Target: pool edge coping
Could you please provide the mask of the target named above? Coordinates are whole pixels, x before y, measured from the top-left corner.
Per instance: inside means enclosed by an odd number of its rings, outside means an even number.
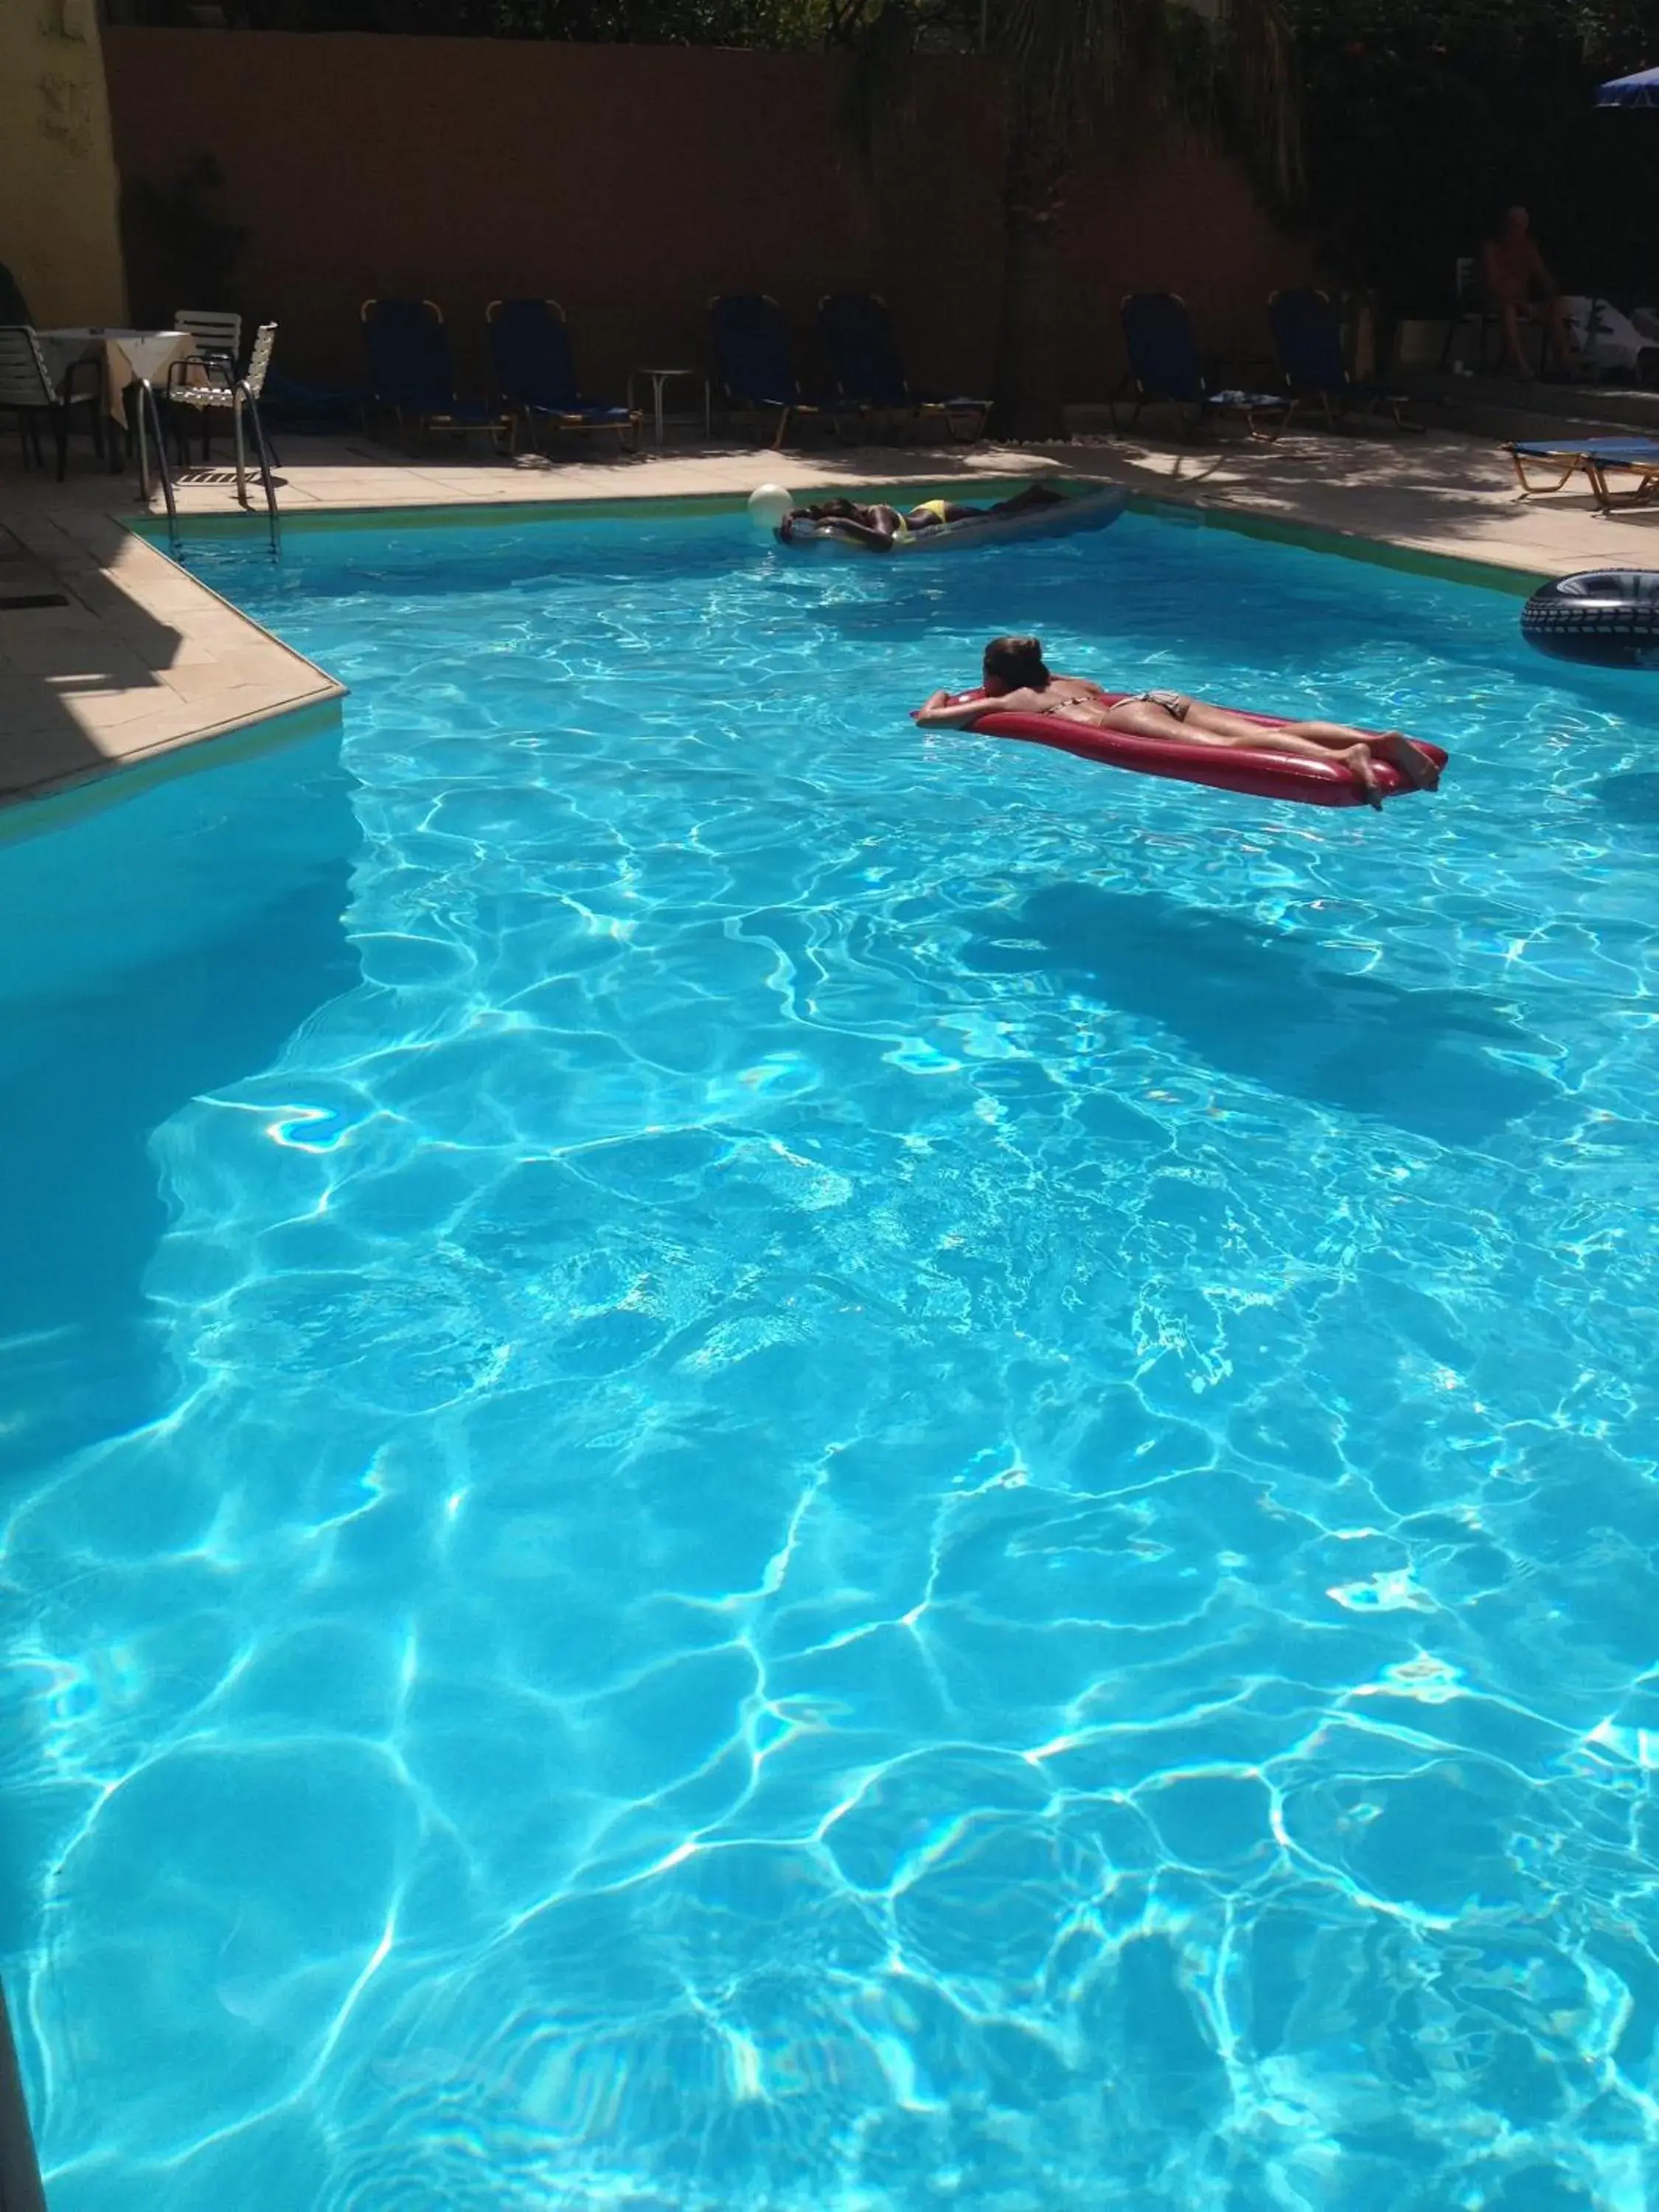
[[[310,734],[312,715],[337,716],[349,687],[179,562],[145,526],[149,517],[106,512],[96,521],[119,532],[116,562],[94,562],[100,579],[140,615],[171,628],[184,643],[190,640],[189,609],[155,607],[133,578],[119,574],[118,553],[131,547],[162,565],[168,586],[209,604],[295,672],[295,688],[228,714],[212,714],[210,701],[203,702],[203,720],[106,752],[91,732],[82,732],[94,752],[85,760],[0,791],[0,843],[52,828],[59,807],[75,806],[78,795],[107,785],[117,785],[98,804],[109,804],[161,780],[224,757],[224,747],[240,738],[249,741],[235,749],[240,753]],[[98,611],[83,597],[73,563],[64,562],[56,578],[72,603],[102,626]],[[51,808],[54,822],[36,819],[36,808]],[[31,558],[44,561],[39,546],[28,547]],[[88,547],[77,543],[75,554],[84,557]]]
[[[1283,543],[1339,557],[1498,592],[1510,598],[1525,598],[1553,579],[1548,571],[1445,553],[1403,541],[1291,520],[1261,509],[1194,496],[1184,499],[1164,493],[1145,493],[1130,489],[1128,503],[1131,512],[1196,518],[1200,526],[1218,528],[1269,542]]]
[[[91,763],[28,787],[0,793],[0,848],[57,830],[182,775],[305,741],[341,724],[341,708],[349,688],[330,678],[326,688],[163,738],[119,757]]]

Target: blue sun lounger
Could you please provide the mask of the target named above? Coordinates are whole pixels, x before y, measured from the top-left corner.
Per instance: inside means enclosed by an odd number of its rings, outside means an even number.
[[[1277,290],[1270,299],[1268,314],[1274,345],[1292,396],[1286,426],[1306,401],[1316,400],[1322,405],[1328,426],[1333,427],[1355,404],[1364,404],[1371,413],[1389,412],[1397,429],[1419,431],[1425,426],[1405,422],[1401,410],[1408,403],[1408,396],[1380,385],[1358,382],[1351,376],[1342,354],[1340,329],[1328,295],[1311,288]]]
[[[1584,474],[1598,507],[1603,512],[1650,502],[1659,493],[1659,440],[1644,436],[1590,436],[1577,439],[1514,441],[1506,445],[1523,494],[1552,493],[1562,489],[1577,472]],[[1607,483],[1607,471],[1616,469],[1634,472],[1638,481],[1632,490],[1615,493]],[[1526,471],[1528,462],[1553,467],[1557,471],[1553,483],[1532,483]]]
[[[564,432],[614,434],[620,446],[637,447],[641,420],[639,410],[624,405],[590,401],[580,392],[567,322],[560,303],[543,297],[491,301],[485,312],[495,386],[514,427],[513,444],[520,424],[526,429],[534,446],[539,428]]]
[[[782,447],[792,419],[829,415],[833,422],[840,411],[838,403],[830,398],[805,396],[794,371],[785,319],[776,301],[769,295],[723,295],[709,302],[710,334],[715,380],[733,410],[777,411],[778,421],[774,447]]]
[[[1125,294],[1119,309],[1129,368],[1108,403],[1113,432],[1118,429],[1116,402],[1132,389],[1135,401],[1128,426],[1133,428],[1145,404],[1164,399],[1192,408],[1194,427],[1207,420],[1243,419],[1251,436],[1266,439],[1277,434],[1291,404],[1287,396],[1240,389],[1209,389],[1188,310],[1182,296],[1172,293]]]
[[[843,401],[863,415],[908,416],[915,422],[941,422],[953,440],[970,444],[983,435],[992,404],[988,398],[963,395],[954,397],[915,391],[906,379],[890,311],[881,295],[866,293],[844,293],[821,297],[818,305],[819,327],[835,380]]]
[[[498,433],[501,427],[501,410],[457,398],[448,340],[441,308],[429,300],[369,299],[363,303],[362,312],[373,403],[392,416],[406,443],[435,428],[459,430],[483,426]]]
[[[359,423],[372,396],[365,390],[312,385],[285,376],[270,367],[258,402],[264,421],[296,431],[332,433]]]

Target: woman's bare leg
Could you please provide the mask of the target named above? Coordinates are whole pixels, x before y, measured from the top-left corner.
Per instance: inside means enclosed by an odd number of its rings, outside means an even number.
[[[1252,750],[1336,762],[1349,768],[1374,805],[1380,805],[1382,793],[1374,763],[1378,757],[1388,759],[1415,786],[1432,788],[1439,772],[1401,732],[1370,734],[1331,723],[1305,723],[1284,726],[1260,725],[1234,712],[1190,701],[1184,718],[1149,701],[1127,700],[1094,714],[1067,709],[1068,718],[1165,742],[1188,740],[1236,750]]]
[[[1504,327],[1504,351],[1529,384],[1532,380],[1532,364],[1527,358],[1527,349],[1521,343],[1521,311],[1511,300],[1506,300],[1498,312],[1498,319]]]
[[[1414,787],[1433,789],[1439,781],[1439,769],[1433,762],[1399,731],[1370,732],[1335,722],[1316,720],[1297,720],[1269,729],[1233,711],[1194,700],[1189,705],[1184,725],[1241,744],[1280,750],[1274,741],[1285,738],[1304,739],[1321,750],[1346,754],[1357,745],[1393,765]]]
[[[1401,731],[1362,732],[1338,724],[1309,721],[1287,725],[1285,733],[1309,737],[1346,755],[1357,745],[1393,766],[1413,788],[1433,790],[1438,787],[1441,771],[1437,763]]]
[[[1338,725],[1260,725],[1238,714],[1191,700],[1183,716],[1151,701],[1127,699],[1103,709],[1090,710],[1066,707],[1066,714],[1133,734],[1163,741],[1208,743],[1232,749],[1273,750],[1305,757],[1329,758],[1334,752],[1363,740],[1359,732],[1346,732],[1337,743]],[[1334,734],[1320,738],[1309,733],[1322,728]]]

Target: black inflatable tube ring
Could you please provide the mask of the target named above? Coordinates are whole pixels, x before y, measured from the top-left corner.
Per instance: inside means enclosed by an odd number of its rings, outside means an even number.
[[[1659,572],[1626,569],[1585,572],[1559,579],[1540,587],[1527,602],[1520,618],[1523,638],[1538,650],[1562,660],[1622,668],[1659,668]]]

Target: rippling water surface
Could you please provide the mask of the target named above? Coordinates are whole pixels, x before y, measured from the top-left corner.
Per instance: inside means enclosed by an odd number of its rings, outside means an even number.
[[[416,2207],[780,2212],[1167,2206],[1170,2212],[1635,2212],[1657,2196],[1656,1875],[1655,1100],[1659,849],[1650,690],[1527,658],[1511,599],[1135,516],[1094,539],[894,563],[790,562],[725,519],[292,536],[283,571],[222,556],[210,578],[352,684],[344,738],[210,771],[0,853],[12,1144],[5,1259],[6,1600],[26,1702],[7,1759],[3,1935],[33,2105],[60,2212],[406,2212]],[[1442,796],[1331,817],[1121,775],[1037,749],[914,731],[903,711],[1001,628],[1040,629],[1060,666],[1415,728],[1455,753]]]

